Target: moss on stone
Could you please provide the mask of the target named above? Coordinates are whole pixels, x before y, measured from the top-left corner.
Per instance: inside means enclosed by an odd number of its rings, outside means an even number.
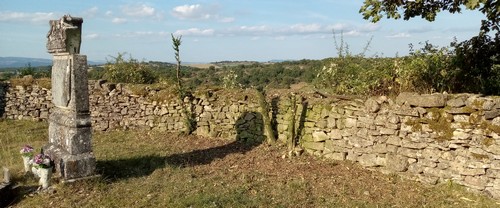
[[[432,109],[428,109],[428,113],[430,113],[430,118],[422,118],[409,120],[404,123],[412,127],[412,131],[422,131],[422,123],[429,124],[429,127],[432,131],[437,133],[437,137],[435,139],[440,142],[444,141],[448,141],[452,139],[453,133],[455,129],[451,127],[451,122],[452,116],[446,114],[444,109],[434,108],[430,108]]]
[[[477,111],[478,110],[471,108],[473,107],[467,106],[465,106],[461,108],[462,112],[465,113],[473,113]]]
[[[492,124],[486,121],[482,121],[479,125],[479,129],[480,128],[486,131],[486,133],[490,133],[493,132],[497,134],[500,134],[500,126]]]
[[[476,159],[479,160],[488,160],[489,158],[489,156],[488,155],[473,153],[471,153],[471,156]]]
[[[413,120],[408,120],[404,123],[407,125],[412,127],[412,129],[411,129],[413,132],[422,131],[422,123],[420,123],[420,119],[417,119]]]
[[[476,99],[471,103],[471,106],[475,107],[477,109],[483,109],[483,105],[485,101],[486,100],[482,100]]]
[[[483,139],[481,143],[485,146],[489,147],[490,146],[494,144],[495,142],[495,140],[493,138],[487,137]]]
[[[472,124],[478,124],[481,120],[481,115],[480,117],[481,112],[477,112],[475,113],[471,113],[469,117],[469,122]]]

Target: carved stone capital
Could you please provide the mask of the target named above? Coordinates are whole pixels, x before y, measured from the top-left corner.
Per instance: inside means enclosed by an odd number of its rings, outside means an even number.
[[[80,54],[81,37],[81,33],[83,20],[81,17],[72,17],[69,15],[64,15],[61,19],[57,20],[49,20],[50,29],[47,35],[48,42],[46,46],[49,53],[59,53]]]

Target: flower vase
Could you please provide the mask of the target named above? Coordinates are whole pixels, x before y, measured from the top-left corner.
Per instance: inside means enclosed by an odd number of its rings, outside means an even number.
[[[30,160],[32,159],[28,156],[22,156],[23,162],[25,173],[29,172],[31,169],[31,165]]]
[[[34,166],[32,166],[31,169],[31,171],[35,177],[39,177],[38,170],[39,169]]]
[[[52,173],[52,168],[50,167],[48,168],[38,168],[38,174],[40,178],[39,181],[39,185],[41,185],[42,189],[45,189],[49,187],[50,183],[50,181]]]

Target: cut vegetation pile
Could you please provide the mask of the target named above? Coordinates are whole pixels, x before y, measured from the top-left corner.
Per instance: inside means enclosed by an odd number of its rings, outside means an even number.
[[[93,135],[94,152],[98,161],[97,168],[103,178],[67,184],[55,184],[49,191],[42,193],[31,193],[29,187],[36,185],[35,179],[24,179],[22,175],[22,162],[18,150],[26,143],[40,148],[47,140],[47,124],[24,121],[0,121],[0,164],[10,168],[18,185],[18,197],[12,205],[16,207],[496,207],[500,204],[486,197],[467,192],[458,185],[451,183],[431,187],[412,181],[405,180],[395,175],[388,175],[363,169],[357,165],[346,162],[323,161],[308,155],[304,155],[290,159],[283,159],[286,148],[262,144],[253,146],[222,139],[211,139],[192,136],[185,137],[174,136],[170,133],[142,130],[126,131],[98,132]]]

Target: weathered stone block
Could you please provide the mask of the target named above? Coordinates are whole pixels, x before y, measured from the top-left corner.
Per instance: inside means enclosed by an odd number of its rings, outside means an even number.
[[[409,170],[407,171],[411,173],[418,174],[423,173],[424,169],[424,168],[421,164],[415,163],[413,163],[409,165],[407,170]],[[409,159],[411,159],[410,157]]]
[[[380,107],[378,103],[375,99],[369,98],[371,99],[369,99],[364,103],[366,111],[370,113],[375,113],[379,111],[380,109]]]
[[[77,112],[89,112],[88,86],[87,81],[87,63],[86,56],[74,54],[75,55],[56,55],[53,57],[52,78],[52,102],[59,107],[72,109]]]
[[[400,137],[396,136],[389,136],[386,143],[389,144],[396,146],[401,146],[403,141],[402,140]]]
[[[484,118],[488,120],[493,119],[500,116],[500,110],[496,109],[495,110],[491,110],[487,111],[484,112]]]
[[[421,156],[421,150],[410,149],[406,148],[398,148],[397,153],[398,154],[408,157],[413,158],[420,158]]]
[[[353,128],[357,126],[357,119],[353,118],[346,118],[345,121],[345,127],[348,128]]]
[[[384,154],[388,152],[387,144],[375,144],[371,149],[373,153],[375,153]]]
[[[373,167],[378,166],[377,159],[377,155],[375,154],[364,154],[360,156],[359,155],[358,160],[360,164],[361,165],[365,167]]]
[[[441,157],[442,151],[441,151],[437,149],[431,148],[427,148],[422,151],[422,156],[426,159],[434,162],[438,162],[440,157]]]
[[[342,134],[340,130],[338,129],[333,129],[332,131],[327,134],[330,139],[332,139],[337,140],[342,139]]]
[[[425,159],[420,159],[419,158],[418,163],[425,167],[428,167],[433,168],[437,167],[437,163],[433,161]]]
[[[394,112],[395,114],[405,116],[419,117],[419,113],[418,110],[411,108],[400,108],[396,110],[394,110]]]
[[[487,177],[471,176],[466,176],[464,179],[463,183],[467,186],[478,190],[484,190],[486,187],[489,181]]]
[[[329,159],[342,161],[345,160],[346,160],[347,153],[345,152],[332,152],[334,153],[329,153],[324,155],[324,157]]]
[[[319,150],[324,150],[324,144],[326,143],[320,142],[304,142],[303,144],[302,142],[302,147],[306,149]]]
[[[465,100],[467,100],[463,97],[456,97],[458,98],[451,99],[446,102],[446,103],[448,106],[457,108],[458,107],[462,107],[466,105]]]
[[[486,172],[486,176],[491,178],[500,179],[500,170],[491,169],[487,169]],[[500,184],[499,182],[499,187],[498,187],[500,190]],[[499,181],[500,183],[500,180]]]
[[[401,145],[402,147],[412,149],[416,149],[420,150],[425,148],[428,147],[428,144],[423,142],[413,142],[405,140],[404,139]]]
[[[402,104],[402,103],[406,103],[412,106],[425,107],[429,108],[430,107],[443,107],[446,103],[446,95],[440,94],[430,94],[420,95],[413,93],[402,93],[396,98],[396,102]]]
[[[393,129],[387,128],[379,128],[380,133],[383,135],[396,135],[397,131]]]
[[[323,129],[327,127],[327,121],[325,120],[318,120],[320,121],[316,122],[315,126],[318,128]]]
[[[328,117],[327,120],[327,127],[330,129],[334,129],[336,126],[336,119],[333,117]]]
[[[96,162],[95,158],[92,152],[90,152],[79,154],[70,154],[64,150],[53,144],[49,144],[43,147],[44,153],[47,154],[54,160],[56,172],[65,180],[81,178],[85,177],[94,176],[95,172],[95,168]]]
[[[461,165],[458,165],[451,163],[451,165],[450,169],[456,173],[461,175],[468,176],[475,176],[487,174],[484,168],[468,168]]]
[[[373,141],[367,140],[357,136],[352,136],[347,139],[350,145],[354,146],[355,147],[366,147],[371,146],[375,143]]]
[[[408,158],[400,155],[392,154],[386,154],[386,158],[385,165],[387,169],[393,172],[403,172],[407,170],[408,170],[409,163],[408,162]]]
[[[323,131],[317,131],[312,133],[312,137],[314,142],[321,142],[326,140],[329,139],[328,135]]]

